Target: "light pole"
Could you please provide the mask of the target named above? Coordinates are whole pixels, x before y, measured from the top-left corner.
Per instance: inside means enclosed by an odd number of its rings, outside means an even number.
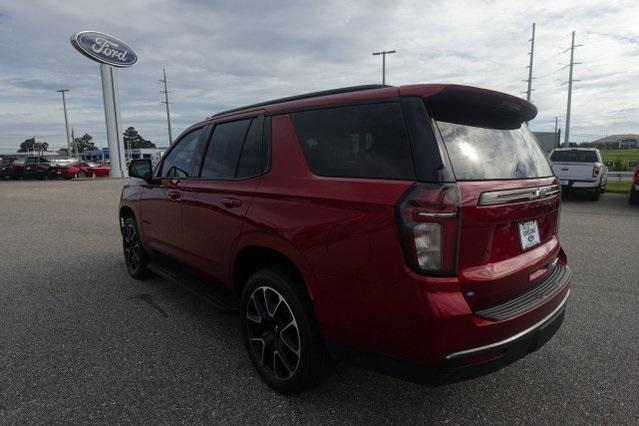
[[[70,156],[71,152],[70,132],[69,129],[68,117],[66,103],[65,93],[69,91],[68,89],[62,89],[56,91],[62,94],[63,107],[64,111],[65,123],[66,134],[67,144],[67,155]]]
[[[374,56],[382,55],[382,84],[385,85],[385,56],[388,54],[392,54],[396,53],[395,49],[390,51],[386,51],[374,52],[371,54]]]

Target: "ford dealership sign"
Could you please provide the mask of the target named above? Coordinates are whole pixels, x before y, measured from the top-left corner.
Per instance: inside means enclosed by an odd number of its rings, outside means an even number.
[[[71,37],[71,44],[81,53],[91,59],[100,63],[118,67],[129,67],[135,64],[138,60],[137,54],[125,43],[109,35],[93,31],[82,31],[75,34]]]

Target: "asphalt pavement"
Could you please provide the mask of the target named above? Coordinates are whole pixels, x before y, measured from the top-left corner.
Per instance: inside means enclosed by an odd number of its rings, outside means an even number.
[[[333,375],[318,387],[294,398],[273,393],[254,373],[241,343],[237,317],[220,312],[170,282],[155,277],[139,282],[126,275],[117,220],[117,206],[122,180],[0,182],[0,423],[442,423],[562,423],[639,423],[639,209],[628,206],[627,195],[605,194],[598,203],[571,197],[563,203],[560,235],[575,275],[564,324],[555,337],[541,350],[492,375],[444,387],[430,388],[398,380],[340,363]]]

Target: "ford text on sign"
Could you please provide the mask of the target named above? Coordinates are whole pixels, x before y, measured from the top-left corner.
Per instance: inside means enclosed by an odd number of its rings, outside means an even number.
[[[82,31],[75,34],[71,37],[71,42],[74,47],[84,55],[97,62],[118,67],[128,67],[134,65],[138,60],[137,54],[125,43],[109,35],[93,31]]]

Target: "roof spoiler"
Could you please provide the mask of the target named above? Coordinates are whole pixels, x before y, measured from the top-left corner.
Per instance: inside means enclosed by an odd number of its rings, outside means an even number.
[[[474,87],[457,85],[439,85],[436,90],[429,90],[429,93],[424,93],[427,105],[433,117],[437,120],[459,124],[500,129],[515,129],[520,127],[522,123],[532,120],[537,114],[537,108],[531,103],[520,98],[503,93]]]

